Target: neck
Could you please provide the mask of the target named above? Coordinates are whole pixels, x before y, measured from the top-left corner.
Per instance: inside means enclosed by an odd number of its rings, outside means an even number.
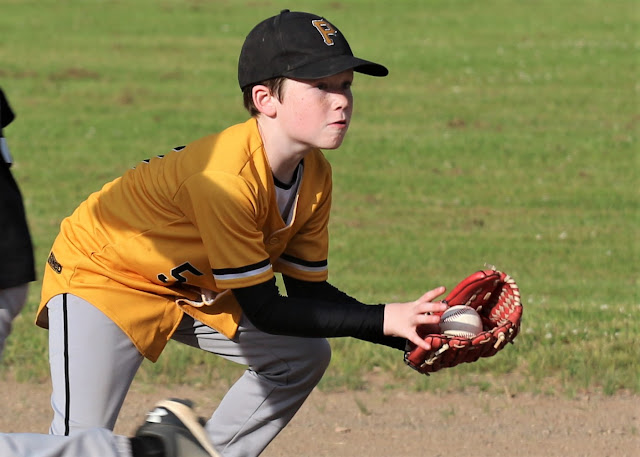
[[[272,173],[278,180],[284,183],[288,183],[292,181],[298,166],[304,157],[310,150],[308,147],[304,148],[300,146],[296,147],[288,141],[281,135],[277,135],[273,133],[268,122],[265,122],[258,118],[258,126],[267,158],[268,158]]]

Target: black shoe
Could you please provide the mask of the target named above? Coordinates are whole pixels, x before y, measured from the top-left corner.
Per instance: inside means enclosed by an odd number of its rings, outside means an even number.
[[[171,399],[157,403],[154,410],[148,413],[146,421],[137,431],[133,441],[138,440],[154,439],[160,441],[164,450],[165,457],[220,457],[209,440],[206,432],[191,408],[191,402],[183,400]]]

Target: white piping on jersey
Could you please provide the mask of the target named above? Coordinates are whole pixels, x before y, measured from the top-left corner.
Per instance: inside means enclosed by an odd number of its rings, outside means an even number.
[[[304,265],[286,260],[281,257],[278,261],[282,263],[290,266],[294,268],[302,271],[311,272],[319,272],[326,271],[329,267],[326,265],[315,267]]]
[[[221,281],[228,280],[246,278],[258,275],[272,269],[272,266],[269,262],[266,266],[248,271],[235,273],[221,274],[213,274],[214,278]]]

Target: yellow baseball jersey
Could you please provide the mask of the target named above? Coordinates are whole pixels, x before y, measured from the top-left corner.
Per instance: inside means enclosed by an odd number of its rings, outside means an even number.
[[[330,165],[320,150],[313,150],[304,157],[302,177],[288,226],[283,220],[278,208],[273,177],[254,118],[140,164],[92,195],[61,223],[61,230],[53,245],[43,279],[42,296],[35,323],[46,328],[48,324],[46,304],[56,294],[70,293],[83,298],[101,310],[125,332],[144,356],[155,362],[185,313],[232,338],[236,331],[242,312],[230,289],[255,285],[271,279],[276,271],[303,280],[318,281],[327,280],[328,230],[332,186]]]

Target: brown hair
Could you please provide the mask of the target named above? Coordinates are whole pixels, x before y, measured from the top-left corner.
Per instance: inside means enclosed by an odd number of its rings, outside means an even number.
[[[284,81],[288,78],[282,77],[277,77],[258,83],[249,85],[243,89],[243,102],[244,106],[249,112],[252,117],[258,116],[259,112],[253,101],[252,90],[256,85],[265,85],[270,91],[279,101],[283,101],[283,89]]]

